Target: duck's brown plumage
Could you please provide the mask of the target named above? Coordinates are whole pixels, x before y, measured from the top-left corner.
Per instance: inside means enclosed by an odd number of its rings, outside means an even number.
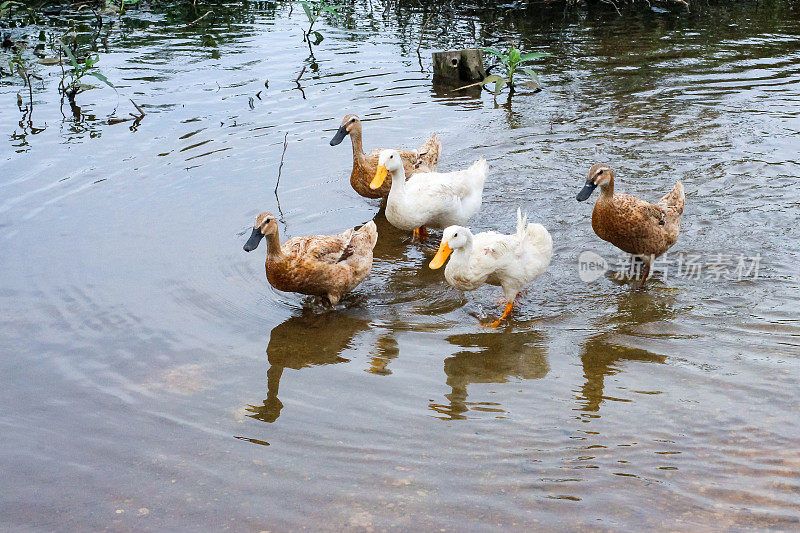
[[[600,238],[629,253],[642,256],[647,264],[651,258],[663,255],[678,240],[681,218],[684,208],[685,198],[683,185],[678,180],[671,191],[654,204],[631,195],[614,193],[614,172],[605,165],[594,165],[590,170],[587,184],[592,183],[600,187],[600,197],[595,204],[592,216],[592,228]]]
[[[384,149],[374,149],[368,155],[364,153],[362,143],[362,125],[360,119],[355,115],[344,116],[340,130],[344,128],[350,136],[353,150],[353,167],[350,179],[351,186],[359,195],[369,198],[380,198],[388,196],[391,186],[391,177],[387,176],[386,181],[377,189],[372,190],[369,186],[377,171],[379,154]],[[436,171],[441,148],[441,142],[435,133],[416,150],[398,150],[403,162],[406,178],[417,172],[432,172]]]
[[[377,228],[372,220],[357,230],[351,229],[337,235],[323,235],[295,237],[280,245],[277,225],[273,216],[267,212],[257,216],[255,228],[265,235],[267,241],[266,278],[272,286],[283,291],[326,297],[334,306],[343,295],[352,290],[366,278],[372,268],[373,250],[377,241]]]

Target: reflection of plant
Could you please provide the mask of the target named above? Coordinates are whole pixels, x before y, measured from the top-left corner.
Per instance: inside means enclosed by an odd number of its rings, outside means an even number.
[[[119,16],[121,17],[125,10],[126,6],[138,3],[139,0],[106,0],[106,7],[114,6],[119,9]]]
[[[508,49],[504,52],[492,47],[482,47],[481,50],[485,51],[499,58],[500,64],[504,70],[504,75],[499,75],[495,74],[488,76],[480,82],[469,86],[480,85],[486,85],[494,83],[494,94],[498,95],[505,85],[508,85],[510,94],[514,92],[518,84],[515,79],[515,75],[520,72],[531,78],[531,80],[522,84],[538,89],[540,85],[536,74],[532,69],[521,66],[521,63],[551,55],[543,52],[529,53],[523,53],[511,43]]]
[[[338,19],[340,15],[337,10],[344,6],[338,5],[331,5],[325,4],[321,1],[299,0],[309,21],[309,26],[304,35],[304,40],[309,40],[312,33],[317,41],[312,44],[317,45],[323,40],[322,34],[318,31],[313,30],[314,25],[323,12],[329,13]]]
[[[72,103],[76,94],[81,91],[82,87],[81,80],[85,75],[93,76],[113,89],[115,87],[102,73],[90,71],[96,64],[99,60],[99,55],[95,54],[93,58],[90,53],[83,61],[78,61],[76,56],[77,52],[77,43],[74,39],[71,45],[67,43],[66,37],[61,40],[61,49],[67,56],[74,69],[64,74],[60,83],[59,89],[63,94],[67,95]],[[65,79],[67,74],[71,77],[70,83],[65,83]]]

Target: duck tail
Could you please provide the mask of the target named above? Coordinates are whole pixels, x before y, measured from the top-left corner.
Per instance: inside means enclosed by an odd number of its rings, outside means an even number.
[[[345,261],[358,253],[356,252],[363,251],[366,246],[371,250],[375,247],[378,235],[376,226],[373,221],[369,221],[357,230],[349,230],[349,239],[340,256],[336,263]]]
[[[677,181],[672,190],[659,200],[658,205],[661,207],[666,208],[668,212],[671,212],[678,216],[682,215],[684,209],[685,197],[684,187],[680,181]]]
[[[517,213],[517,236],[521,244],[522,248],[534,248],[539,254],[543,254],[549,256],[552,254],[552,238],[549,233],[543,225],[536,223],[527,223],[527,214],[523,216],[519,207]]]
[[[520,206],[517,210],[517,237],[522,241],[526,238],[527,223],[527,212],[523,217]]]
[[[488,172],[489,167],[487,161],[481,157],[467,170],[472,179],[471,180],[476,187],[483,188]]]
[[[436,171],[442,147],[442,144],[435,132],[430,137],[418,150],[418,159],[416,164],[416,168],[425,167],[432,172]]]
[[[373,221],[369,221],[356,231],[356,234],[363,235],[370,249],[374,249],[378,238],[378,234],[376,225]]]

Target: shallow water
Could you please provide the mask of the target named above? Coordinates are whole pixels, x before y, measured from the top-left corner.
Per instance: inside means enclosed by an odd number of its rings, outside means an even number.
[[[324,530],[667,529],[797,528],[800,520],[798,253],[800,94],[800,16],[779,3],[692,14],[616,15],[596,13],[465,11],[432,20],[416,56],[422,13],[387,14],[360,6],[348,24],[317,23],[325,38],[311,57],[299,29],[305,15],[284,5],[252,4],[190,26],[173,12],[132,11],[110,32],[98,66],[118,89],[100,88],[78,95],[81,119],[58,109],[58,67],[38,67],[31,131],[15,104],[20,78],[0,77],[0,243],[0,394],[2,423],[0,525],[15,530],[165,530],[197,524],[216,530]],[[417,145],[435,128],[444,144],[440,170],[460,168],[482,155],[492,166],[482,208],[471,228],[512,231],[518,205],[550,230],[556,251],[550,269],[523,294],[508,326],[490,332],[478,324],[497,315],[500,290],[492,286],[462,295],[426,266],[434,253],[388,225],[375,202],[358,197],[349,187],[350,147],[327,145],[342,116],[350,111],[364,119],[364,147]],[[655,201],[680,179],[688,191],[682,233],[669,257],[701,256],[702,275],[657,277],[644,292],[608,273],[590,284],[579,279],[578,256],[588,249],[615,263],[620,256],[590,230],[591,203],[574,201],[590,165],[605,161],[617,171],[617,189]],[[337,232],[374,218],[380,232],[372,275],[335,310],[266,286],[263,247],[248,255],[241,250],[258,211],[280,211],[282,237]],[[488,44],[507,37],[554,55],[536,64],[545,90],[517,93],[511,102],[454,93],[430,83],[429,51],[478,39]],[[138,126],[107,123],[134,111],[130,97],[148,113]],[[739,279],[733,271],[739,258],[759,257],[758,268]],[[280,209],[273,193],[285,135],[289,136],[279,190]],[[718,280],[711,263],[731,267]]]

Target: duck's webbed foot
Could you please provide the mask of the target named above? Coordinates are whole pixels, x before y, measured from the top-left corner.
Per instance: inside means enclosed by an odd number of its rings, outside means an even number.
[[[513,308],[514,303],[515,302],[511,301],[506,304],[503,314],[499,318],[490,324],[490,327],[495,328],[499,327],[502,321],[506,319],[510,314]]]
[[[423,225],[413,231],[413,239],[420,241],[418,242],[423,242],[427,239],[429,235],[427,230],[425,226]]]

